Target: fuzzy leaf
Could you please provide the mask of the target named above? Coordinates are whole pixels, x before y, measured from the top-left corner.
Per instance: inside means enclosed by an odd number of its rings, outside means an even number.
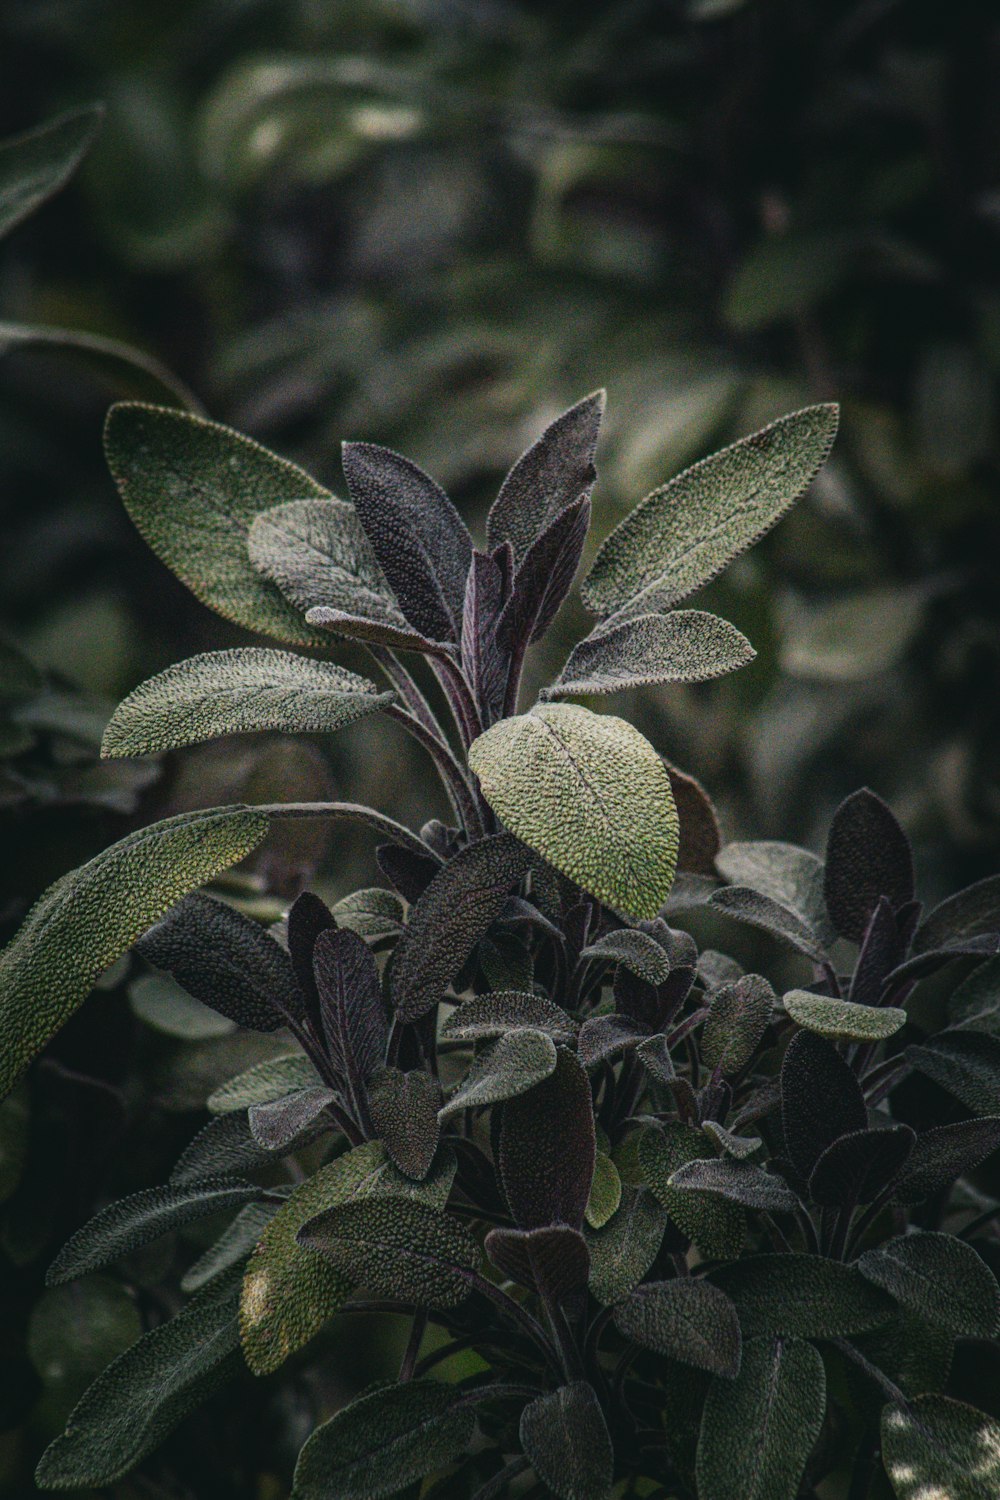
[[[882,1041],[895,1034],[906,1022],[907,1016],[904,1010],[892,1007],[875,1007],[813,994],[803,990],[792,990],[783,995],[783,1004],[787,1013],[800,1027],[829,1039],[873,1042]]]
[[[572,1041],[577,1027],[569,1014],[546,997],[519,991],[496,991],[480,996],[474,996],[459,1005],[442,1027],[442,1035],[449,1038],[478,1041],[500,1036],[509,1031],[521,1028],[544,1032],[560,1043]]]
[[[645,499],[603,543],[583,588],[584,601],[593,612],[605,616],[621,609],[631,614],[666,609],[707,583],[774,525],[806,489],[826,459],[837,431],[838,409],[824,404],[793,413],[689,468]]]
[[[487,724],[501,714],[510,656],[498,640],[498,624],[503,605],[505,586],[505,572],[493,556],[474,550],[466,586],[461,637],[461,664],[475,702],[480,705]]]
[[[552,1225],[531,1230],[500,1228],[490,1230],[485,1239],[486,1252],[492,1262],[504,1276],[539,1293],[546,1301],[559,1302],[587,1285],[590,1263],[587,1243],[578,1231],[565,1225]]]
[[[443,490],[415,464],[388,449],[365,443],[345,443],[342,450],[343,466],[351,498],[380,565],[409,623],[433,641],[460,641],[466,582],[474,549],[467,528]]]
[[[280,1201],[251,1203],[242,1209],[214,1243],[187,1270],[181,1280],[181,1290],[189,1294],[199,1290],[224,1272],[246,1260],[260,1238],[265,1227],[281,1206]]]
[[[545,635],[571,588],[586,541],[591,515],[589,498],[582,496],[558,515],[532,544],[515,573],[511,593],[497,621],[497,638],[503,647],[511,650],[517,643],[530,644]]]
[[[260,513],[249,527],[248,556],[258,572],[275,584],[292,606],[302,614],[319,607],[406,629],[406,621],[379,565],[353,505],[332,498],[297,500]]]
[[[970,1245],[952,1235],[926,1231],[917,1231],[884,1242],[861,1256],[856,1266],[865,1278],[880,1287],[905,1308],[922,1318],[945,1328],[958,1337],[993,1339],[1000,1323],[1000,1289],[991,1270]]]
[[[463,1403],[461,1391],[454,1386],[419,1378],[405,1383],[379,1388],[353,1401],[313,1432],[298,1456],[292,1500],[385,1500],[465,1453],[476,1425],[471,1405]]]
[[[619,1208],[622,1192],[622,1183],[614,1162],[605,1152],[598,1150],[596,1154],[594,1175],[585,1214],[586,1223],[595,1230],[602,1228]]]
[[[583,949],[579,958],[600,958],[622,965],[637,977],[652,985],[664,984],[670,973],[670,959],[663,946],[647,933],[637,929],[624,928],[608,933]]]
[[[169,1185],[148,1189],[108,1205],[79,1229],[61,1249],[47,1272],[46,1281],[51,1287],[73,1280],[108,1265],[168,1232],[200,1218],[247,1204],[259,1195],[260,1190],[252,1184],[229,1178],[208,1178],[195,1185]]]
[[[895,909],[914,898],[913,862],[909,842],[888,806],[869,789],[863,789],[846,798],[835,813],[827,841],[825,885],[827,907],[839,933],[856,942],[862,941],[868,923],[882,896],[887,897]]]
[[[279,1153],[289,1150],[295,1142],[314,1125],[332,1127],[333,1121],[329,1118],[324,1122],[321,1118],[328,1105],[339,1097],[329,1087],[318,1085],[299,1090],[280,1099],[254,1104],[248,1109],[248,1122],[253,1139],[266,1151]]]
[[[299,1052],[266,1060],[254,1066],[219,1086],[207,1099],[207,1108],[214,1114],[223,1115],[236,1111],[247,1110],[254,1105],[271,1103],[301,1089],[315,1086],[321,1081],[311,1060]]]
[[[697,1480],[699,1500],[790,1500],[796,1500],[808,1457],[821,1429],[826,1409],[826,1384],[823,1360],[811,1345],[795,1338],[765,1337],[745,1340],[740,1372],[733,1381],[712,1380],[706,1400],[697,1449]]]
[[[925,1394],[919,1396],[907,1407],[895,1402],[883,1407],[881,1422],[882,1459],[897,1500],[979,1500],[986,1500],[1000,1492],[1000,1422],[962,1402],[943,1396]]]
[[[509,472],[490,511],[487,523],[488,546],[492,550],[508,540],[512,544],[515,560],[520,561],[535,540],[569,504],[583,494],[588,494],[595,478],[593,463],[605,402],[605,392],[597,391],[561,414],[522,455]]]
[[[682,1189],[671,1184],[672,1174],[687,1162],[715,1157],[711,1145],[698,1127],[674,1121],[665,1126],[645,1130],[640,1137],[638,1146],[639,1162],[643,1180],[651,1189],[677,1227],[709,1258],[724,1258],[738,1255],[744,1238],[745,1224],[742,1210],[736,1205],[708,1194]]]
[[[696,778],[665,762],[672,789],[680,827],[680,840],[677,864],[678,871],[714,877],[716,859],[721,846],[721,834],[715,809],[708,794]]]
[[[179,899],[251,853],[269,831],[268,815],[237,806],[180,815],[137,831],[54,883],[38,900],[0,958],[0,1025],[5,1039],[0,1067],[0,1098],[8,1092],[29,1062],[88,996],[96,978]]]
[[[469,1274],[478,1268],[481,1253],[475,1237],[458,1221],[421,1202],[407,1197],[377,1197],[339,1204],[310,1219],[298,1232],[298,1244],[319,1253],[334,1271],[377,1296],[393,1297],[442,1308],[457,1306],[470,1294]]]
[[[577,1381],[537,1398],[526,1405],[521,1413],[519,1433],[522,1446],[538,1476],[559,1500],[610,1500],[613,1478],[614,1457],[610,1435],[597,1395],[588,1382]]]
[[[529,857],[525,847],[508,834],[499,834],[469,846],[442,868],[409,914],[407,925],[394,953],[390,973],[391,996],[396,1013],[405,1021],[414,1021],[434,1007],[503,910],[511,890],[528,869]]]
[[[919,1135],[914,1148],[894,1189],[894,1199],[904,1204],[914,1204],[934,1196],[976,1167],[1000,1146],[1000,1115],[939,1126]]]
[[[338,926],[352,930],[371,944],[389,938],[396,938],[401,932],[404,920],[404,905],[394,892],[378,887],[373,887],[349,894],[336,903],[331,910]]]
[[[268,730],[289,733],[330,733],[364,717],[395,701],[394,692],[379,692],[370,681],[333,663],[317,661],[286,652],[251,647],[205,653],[176,664],[140,685],[115,710],[105,732],[101,750],[104,758],[155,754],[227,735]]]
[[[1000,874],[986,878],[945,900],[931,911],[918,929],[914,939],[914,952],[923,953],[983,934],[1000,932]]]
[[[510,830],[564,875],[611,906],[635,917],[654,918],[670,890],[677,855],[678,827],[668,775],[647,740],[625,722],[611,716],[598,716],[576,705],[543,705],[524,715],[501,721],[474,742],[468,756],[488,803]]]
[[[150,547],[204,604],[243,627],[295,645],[321,645],[322,637],[308,628],[276,587],[257,573],[247,556],[247,533],[256,516],[284,501],[328,496],[326,491],[299,468],[229,428],[175,410],[138,403],[121,403],[111,408],[105,430],[105,449],[109,467],[131,518]]]
[[[590,1017],[581,1026],[578,1038],[578,1055],[581,1062],[588,1069],[610,1060],[619,1054],[650,1039],[648,1027],[625,1016],[614,1014],[604,1014]]]
[[[556,1067],[549,1077],[524,1094],[505,1102],[501,1108],[496,1158],[502,1183],[516,1223],[528,1229],[562,1222],[580,1230],[591,1189],[596,1151],[596,1139],[590,1083],[574,1053],[559,1047]]]
[[[862,1091],[852,1070],[831,1044],[809,1032],[800,1032],[793,1036],[786,1049],[781,1072],[781,1110],[786,1152],[800,1179],[807,1179],[820,1155],[833,1142],[846,1133],[864,1130],[867,1124],[867,1112]]]
[[[824,945],[829,945],[837,936],[826,910],[824,891],[824,864],[816,855],[795,845],[777,841],[757,841],[737,841],[726,844],[717,855],[715,863],[718,872],[732,885],[748,887],[788,910]]]
[[[795,913],[761,893],[744,886],[729,886],[716,891],[710,896],[709,907],[721,910],[736,920],[768,933],[784,946],[804,955],[817,963],[823,963],[826,958],[825,949],[813,932]]]
[[[687,610],[661,614],[640,614],[614,625],[599,628],[574,648],[555,683],[541,694],[545,699],[575,695],[612,693],[645,685],[679,682],[699,682],[722,676],[749,664],[757,654],[741,632],[726,621],[703,611]]]
[[[601,1304],[609,1305],[620,1301],[640,1283],[652,1266],[660,1249],[668,1217],[652,1193],[643,1188],[624,1188],[620,1207],[603,1228],[585,1236],[590,1255],[589,1289]]]
[[[301,1014],[302,1002],[287,952],[261,925],[229,905],[201,892],[185,897],[136,944],[143,959],[167,973],[191,996],[247,1029],[268,1032],[278,1029],[287,1017]]]
[[[709,1014],[702,1031],[701,1048],[702,1058],[707,1067],[720,1070],[724,1076],[732,1076],[740,1072],[751,1060],[769,1025],[776,996],[770,984],[759,975],[749,974],[722,986],[713,993]]]
[[[1000,1114],[1000,1038],[971,1032],[949,1031],[938,1035],[923,1045],[912,1045],[905,1050],[905,1058],[915,1069],[952,1094],[971,1112],[981,1117]]]
[[[797,1197],[778,1176],[752,1164],[726,1157],[688,1162],[674,1171],[669,1180],[671,1186],[686,1190],[713,1193],[748,1208],[771,1212],[794,1211],[798,1205]]]
[[[104,114],[103,107],[91,105],[59,116],[39,127],[0,141],[0,237],[4,236],[65,185],[91,146]]]
[[[553,1073],[557,1064],[557,1050],[553,1039],[545,1033],[521,1027],[504,1033],[477,1054],[467,1074],[439,1113],[442,1121],[465,1109],[482,1107],[513,1098],[533,1088]]]
[[[318,996],[320,1018],[327,1052],[337,1077],[343,1080],[356,1119],[365,1120],[367,1110],[366,1082],[375,1070],[384,1064],[388,1026],[375,959],[362,938],[347,929],[327,928],[319,933],[312,948],[313,970]]]
[[[14,351],[39,351],[68,358],[68,362],[91,376],[99,386],[109,385],[118,395],[157,400],[168,406],[197,411],[199,403],[192,391],[155,356],[122,340],[76,328],[66,328],[51,324],[31,324],[0,321],[0,358]],[[4,213],[0,205],[0,220]]]
[[[274,1155],[256,1142],[251,1134],[246,1112],[235,1111],[210,1121],[194,1138],[178,1159],[170,1176],[170,1184],[179,1186],[196,1185],[208,1178],[246,1173],[275,1160]]]
[[[644,1283],[614,1307],[614,1323],[621,1333],[645,1347],[710,1373],[732,1379],[739,1372],[741,1355],[741,1331],[736,1309],[729,1297],[713,1284],[700,1278],[682,1277],[671,1281]]]
[[[714,1120],[704,1120],[701,1129],[726,1155],[738,1161],[742,1161],[760,1149],[763,1141],[758,1137],[737,1136]]]
[[[952,1028],[979,1032],[1000,1038],[1000,958],[993,958],[978,966],[953,991],[948,1002],[948,1017]]]
[[[814,1201],[825,1206],[838,1207],[869,1203],[889,1184],[904,1165],[912,1150],[916,1137],[908,1126],[900,1124],[856,1131],[842,1136],[827,1147],[818,1160],[809,1179],[809,1192]]]
[[[441,1089],[437,1079],[422,1071],[403,1072],[395,1068],[385,1068],[372,1079],[369,1098],[372,1121],[375,1132],[393,1163],[409,1178],[423,1180],[430,1170],[440,1138],[438,1114],[441,1103]]]
[[[71,1414],[65,1432],[46,1448],[35,1474],[39,1488],[72,1490],[113,1484],[153,1451],[186,1415],[236,1374],[240,1368],[237,1310],[239,1279],[232,1275],[212,1282],[172,1319],[151,1330],[115,1360],[94,1382]]]
[[[891,1299],[864,1279],[855,1268],[811,1254],[758,1254],[711,1271],[711,1280],[733,1298],[745,1338],[769,1335],[824,1339],[866,1332],[888,1322],[894,1311]]]

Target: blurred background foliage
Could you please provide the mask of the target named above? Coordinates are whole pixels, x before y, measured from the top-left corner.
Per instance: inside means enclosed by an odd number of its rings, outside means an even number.
[[[503,471],[555,413],[600,384],[610,394],[591,548],[643,494],[704,453],[799,405],[835,397],[844,408],[836,454],[805,502],[704,598],[751,636],[759,660],[730,680],[613,701],[676,763],[700,776],[719,805],[726,835],[819,842],[836,800],[865,782],[890,801],[916,841],[928,897],[994,871],[1000,842],[1000,616],[997,387],[1000,365],[1000,15],[981,0],[623,0],[529,5],[481,0],[8,0],[0,8],[0,137],[96,99],[108,108],[98,141],[71,185],[0,245],[0,600],[0,818],[6,854],[0,879],[2,937],[46,882],[139,822],[189,805],[349,792],[417,824],[441,808],[427,768],[391,726],[364,721],[328,747],[284,740],[229,741],[157,762],[99,765],[95,752],[111,703],[141,679],[180,657],[239,640],[173,581],[130,528],[102,462],[99,427],[110,398],[172,399],[158,379],[94,348],[41,351],[13,339],[8,324],[74,329],[136,346],[194,392],[206,411],[296,459],[341,493],[339,440],[362,437],[401,449],[442,480],[471,521],[480,523]],[[162,1180],[215,1066],[232,1073],[235,1038],[205,1035],[165,997],[134,1003],[124,970],[60,1040],[38,1086],[32,1147],[62,1162],[68,1190],[53,1211],[18,1188],[24,1101],[2,1106],[0,1194],[7,1195],[0,1338],[0,1474],[24,1494],[22,1460],[59,1421],[80,1369],[52,1377],[52,1329],[73,1310],[43,1299],[25,1341],[25,1314],[52,1249],[101,1194]],[[338,830],[269,848],[237,880],[247,902],[281,901],[309,880],[330,896],[372,881],[371,846]],[[310,1405],[262,1385],[260,1445],[293,1450]],[[101,1338],[130,1340],[135,1310],[102,1285]],[[112,1177],[82,1165],[129,1121],[131,1150],[108,1153]],[[231,1494],[223,1460],[211,1490],[121,1487],[122,1494]],[[246,1453],[243,1496],[282,1493]],[[553,649],[568,646],[581,619],[568,609]],[[536,682],[560,666],[555,654],[536,663]]]

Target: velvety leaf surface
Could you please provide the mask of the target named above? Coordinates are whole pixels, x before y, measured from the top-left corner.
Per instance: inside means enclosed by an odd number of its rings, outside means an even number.
[[[881,1424],[882,1459],[897,1500],[936,1500],[937,1495],[950,1500],[988,1500],[1000,1491],[1000,1422],[960,1401],[937,1395],[920,1395],[907,1407],[893,1402],[883,1409]]]
[[[256,1141],[251,1134],[246,1113],[235,1111],[210,1121],[193,1139],[178,1159],[169,1180],[174,1185],[181,1186],[198,1184],[207,1178],[246,1173],[275,1160],[274,1155]]]
[[[363,1120],[367,1117],[367,1079],[384,1064],[388,1027],[378,971],[373,955],[362,938],[348,929],[328,928],[319,933],[313,946],[312,956],[322,1029],[328,1055],[338,1076],[342,1078],[356,1119]]]
[[[261,577],[248,559],[248,530],[258,514],[286,501],[327,496],[327,492],[304,471],[229,428],[175,410],[137,403],[121,403],[111,408],[105,430],[105,448],[109,467],[131,518],[151,548],[203,603],[245,628],[293,644],[322,644],[321,637],[303,624],[300,616],[272,583]]]
[[[519,643],[530,643],[539,639],[546,633],[572,586],[585,544],[590,522],[590,501],[583,496],[556,516],[529,548],[515,574],[511,594],[497,621],[497,639],[508,649]]]
[[[388,449],[365,443],[344,443],[342,451],[343,466],[351,498],[380,565],[409,623],[433,641],[460,641],[466,581],[472,557],[472,543],[467,528],[443,490],[415,464]]]
[[[644,1283],[614,1307],[614,1322],[620,1332],[645,1347],[710,1373],[732,1379],[740,1369],[741,1333],[736,1310],[730,1298],[712,1283],[696,1277],[682,1277],[671,1281]]]
[[[745,1231],[744,1215],[740,1207],[714,1195],[673,1186],[671,1180],[674,1173],[687,1162],[714,1157],[713,1147],[697,1127],[676,1121],[659,1128],[648,1128],[640,1137],[638,1149],[642,1177],[680,1230],[695,1243],[703,1255],[709,1258],[726,1258],[738,1255],[743,1242]]]
[[[667,1222],[666,1212],[651,1192],[643,1188],[624,1187],[620,1208],[600,1231],[586,1233],[586,1242],[590,1252],[590,1290],[600,1303],[607,1305],[618,1302],[636,1287],[653,1265],[660,1248]]]
[[[590,1257],[586,1241],[578,1231],[566,1225],[554,1225],[531,1230],[497,1228],[490,1230],[485,1239],[485,1248],[490,1260],[505,1277],[538,1292],[546,1300],[557,1302],[586,1286],[590,1269]]]
[[[637,977],[652,985],[664,984],[670,973],[670,958],[663,946],[647,933],[637,929],[623,928],[606,934],[581,950],[580,958],[599,958],[622,965]]]
[[[393,1068],[385,1068],[372,1079],[369,1095],[370,1112],[375,1132],[393,1163],[408,1177],[420,1180],[429,1172],[440,1138],[438,1114],[441,1104],[441,1089],[436,1079],[421,1070],[406,1072]]]
[[[315,1086],[321,1081],[310,1059],[299,1051],[287,1055],[265,1060],[219,1086],[208,1098],[207,1107],[214,1114],[223,1115],[236,1111],[248,1110],[251,1106],[270,1103],[302,1089]]]
[[[278,587],[290,604],[303,615],[313,608],[322,607],[405,629],[406,621],[380,567],[353,505],[332,498],[296,500],[263,512],[252,522],[248,537],[248,555],[255,568]]]
[[[328,733],[347,726],[394,701],[394,692],[379,692],[371,682],[335,664],[313,660],[290,653],[257,647],[205,653],[174,665],[137,687],[116,709],[106,729],[102,745],[102,756],[115,757],[154,754],[230,734],[269,730],[290,733]]]
[[[627,607],[629,614],[668,607],[704,585],[773,526],[806,489],[826,459],[837,431],[838,411],[834,405],[814,406],[787,416],[689,468],[649,496],[612,533],[599,552],[582,591],[586,603],[596,614],[605,615]]]
[[[780,1178],[758,1166],[728,1158],[690,1162],[678,1168],[670,1178],[671,1186],[687,1190],[713,1193],[748,1208],[773,1212],[794,1211],[798,1203],[797,1197]]]
[[[373,887],[348,894],[336,903],[332,911],[338,926],[348,928],[370,942],[398,936],[401,931],[404,920],[404,909],[402,901],[394,892],[378,887]]]
[[[724,1076],[732,1076],[740,1072],[752,1058],[770,1022],[776,996],[770,984],[761,975],[749,974],[722,986],[713,993],[709,1015],[702,1030],[701,1051],[703,1060],[710,1069],[719,1069]]]
[[[596,1141],[590,1084],[585,1071],[573,1053],[560,1046],[555,1071],[528,1092],[505,1102],[501,1108],[497,1154],[499,1172],[514,1219],[521,1228],[534,1228],[562,1222],[581,1229],[595,1169]]]
[[[588,1382],[577,1381],[530,1401],[522,1411],[519,1430],[522,1447],[539,1477],[559,1500],[611,1500],[614,1458],[611,1440],[597,1395]]]
[[[251,853],[269,831],[268,815],[238,806],[180,815],[132,833],[50,887],[36,903],[0,958],[0,1024],[5,1038],[0,1067],[0,1097],[6,1094],[35,1054],[86,999],[96,978],[179,899]]]
[[[626,1016],[604,1014],[590,1017],[581,1026],[578,1038],[578,1057],[585,1067],[591,1068],[648,1039],[648,1027]]]
[[[62,1248],[49,1268],[46,1279],[51,1286],[73,1280],[112,1263],[132,1251],[189,1222],[232,1208],[241,1207],[259,1195],[260,1190],[252,1184],[221,1178],[204,1180],[195,1185],[169,1185],[148,1189],[111,1203],[80,1228]]]
[[[1000,1115],[1000,1038],[970,1032],[950,1031],[938,1035],[925,1044],[908,1046],[904,1055],[914,1068],[954,1095],[967,1109],[979,1116]]]
[[[980,965],[957,986],[948,1000],[948,1015],[951,1026],[957,1029],[975,1031],[1000,1038],[1000,959],[990,959]]]
[[[593,1229],[600,1229],[617,1211],[621,1202],[622,1184],[616,1166],[609,1155],[599,1149],[596,1154],[594,1174],[585,1214],[586,1223]]]
[[[675,682],[697,682],[719,677],[749,664],[757,654],[741,632],[724,620],[702,611],[687,610],[661,614],[643,614],[595,631],[574,648],[555,683],[543,691],[542,698],[556,698],[574,695],[610,693],[647,685]]]
[[[908,840],[888,806],[869,789],[863,789],[846,798],[836,811],[829,833],[826,854],[825,892],[828,909],[840,935],[861,943],[868,922],[882,896],[888,897],[895,909],[913,898],[914,890],[913,860]]]
[[[869,1331],[888,1321],[893,1315],[892,1299],[864,1279],[856,1269],[817,1255],[797,1254],[759,1254],[712,1270],[710,1279],[734,1301],[745,1338],[774,1335],[804,1338],[831,1338]]]
[[[522,716],[502,721],[477,739],[469,750],[469,764],[478,776],[486,800],[508,828],[561,873],[614,908],[636,917],[654,918],[670,889],[677,856],[678,828],[668,775],[649,743],[624,720],[592,713],[576,705],[543,705]]]
[[[503,483],[486,521],[488,542],[491,551],[507,540],[512,544],[515,560],[520,561],[533,543],[562,510],[591,487],[594,481],[593,461],[605,403],[605,392],[597,391],[560,415],[514,464]]]
[[[329,1104],[337,1100],[335,1092],[322,1084],[298,1090],[282,1098],[252,1105],[248,1111],[248,1122],[253,1139],[269,1152],[284,1152],[315,1123],[323,1124],[321,1117]],[[331,1126],[333,1121],[328,1117],[324,1124]]]
[[[809,1193],[816,1203],[830,1207],[869,1203],[890,1183],[905,1164],[913,1148],[916,1134],[907,1126],[900,1124],[857,1131],[842,1136],[827,1147],[819,1158],[809,1179]]]
[[[525,847],[508,834],[499,834],[469,846],[443,867],[409,914],[406,927],[393,956],[390,977],[391,996],[395,1010],[404,1021],[417,1020],[439,1002],[477,945],[500,915],[511,890],[528,869],[529,857]]]
[[[826,1408],[826,1382],[823,1360],[813,1346],[795,1338],[765,1337],[745,1340],[740,1373],[731,1381],[714,1379],[710,1385],[702,1419],[697,1454],[697,1481],[700,1500],[796,1500],[808,1457],[819,1434]]]
[[[824,945],[833,941],[837,934],[826,910],[824,891],[824,863],[814,854],[793,844],[771,840],[729,842],[719,852],[714,863],[718,871],[729,884],[748,887],[788,910]]]
[[[89,106],[59,116],[39,127],[0,141],[0,237],[5,235],[32,213],[67,182],[90,147],[101,123],[104,111],[102,106]]]
[[[498,625],[503,606],[506,573],[493,556],[474,550],[466,586],[461,637],[461,664],[475,702],[480,705],[486,724],[501,714],[510,655],[498,640]],[[512,567],[512,559],[508,557],[505,564]]]
[[[784,1007],[789,1016],[801,1027],[827,1038],[872,1042],[884,1040],[893,1035],[906,1023],[907,1017],[905,1010],[893,1007],[875,1007],[817,995],[801,990],[791,990],[783,996]]]
[[[918,929],[914,941],[914,950],[919,953],[928,952],[951,943],[982,934],[1000,932],[1000,874],[986,878],[946,899],[931,911]]]
[[[736,920],[769,934],[784,946],[804,955],[816,963],[822,963],[826,957],[825,949],[813,932],[795,913],[770,898],[746,886],[729,886],[716,891],[710,897],[710,906],[723,911]]]
[[[991,1270],[970,1245],[952,1235],[928,1231],[916,1231],[886,1241],[861,1256],[856,1265],[861,1274],[921,1318],[940,1325],[958,1337],[995,1338],[1000,1320],[1000,1289]]]
[[[799,1176],[806,1180],[821,1153],[841,1135],[866,1129],[867,1112],[861,1088],[851,1069],[830,1043],[810,1032],[799,1032],[790,1040],[784,1056],[781,1073],[781,1110],[786,1152]]]
[[[971,1171],[1000,1146],[1000,1116],[988,1117],[939,1126],[920,1134],[894,1191],[895,1200],[904,1204],[918,1203],[949,1187],[955,1180]]]
[[[298,1244],[320,1253],[335,1271],[377,1296],[394,1297],[438,1307],[452,1307],[463,1301],[470,1293],[468,1273],[477,1270],[481,1255],[475,1237],[456,1219],[448,1217],[424,1203],[408,1198],[380,1197],[342,1203],[310,1219],[299,1231]]]
[[[442,1035],[450,1038],[475,1041],[496,1037],[511,1029],[524,1028],[547,1033],[555,1040],[565,1042],[571,1040],[575,1033],[575,1023],[568,1013],[546,997],[519,991],[497,991],[468,999],[458,1006],[442,1027]]]
[[[477,1108],[510,1099],[531,1089],[553,1073],[557,1064],[556,1042],[546,1033],[519,1027],[500,1036],[477,1054],[465,1076],[440,1112],[442,1121],[467,1108]]]
[[[761,1138],[753,1136],[740,1136],[720,1125],[717,1121],[704,1120],[701,1127],[704,1133],[728,1156],[740,1161],[754,1154],[762,1145]]]
[[[461,1403],[461,1394],[455,1387],[423,1378],[374,1390],[354,1401],[313,1432],[300,1453],[294,1476],[293,1500],[383,1500],[460,1456],[468,1447],[475,1425],[472,1407]]]

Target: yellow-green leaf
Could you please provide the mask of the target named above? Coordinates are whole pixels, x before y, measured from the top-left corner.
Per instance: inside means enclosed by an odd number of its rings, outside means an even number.
[[[794,990],[784,994],[783,1003],[787,1014],[803,1028],[829,1038],[872,1042],[883,1040],[891,1036],[905,1024],[907,1017],[905,1010],[893,1007],[874,1007],[848,1001],[816,995],[806,991]]]

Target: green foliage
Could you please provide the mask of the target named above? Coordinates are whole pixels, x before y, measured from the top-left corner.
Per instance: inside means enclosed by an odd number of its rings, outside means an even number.
[[[702,681],[723,675],[751,663],[755,654],[743,635],[727,622],[699,611],[677,611],[666,614],[639,614],[613,626],[597,630],[575,647],[557,680],[543,695],[548,698],[609,693],[631,688],[662,683]]]
[[[874,1007],[838,1000],[795,989],[782,996],[782,1002],[787,1013],[801,1027],[822,1036],[839,1040],[868,1041],[882,1041],[895,1034],[907,1021],[906,1011],[892,1007]]]
[[[607,1500],[611,1496],[614,1457],[611,1440],[597,1395],[587,1382],[577,1381],[538,1398],[526,1405],[521,1415],[519,1433],[522,1445],[536,1472],[560,1500]]]
[[[909,1406],[894,1402],[884,1408],[881,1421],[882,1450],[885,1466],[897,1500],[914,1500],[936,1487],[957,1500],[984,1500],[1000,1481],[1000,1423],[964,1403],[943,1396],[921,1395]]]

